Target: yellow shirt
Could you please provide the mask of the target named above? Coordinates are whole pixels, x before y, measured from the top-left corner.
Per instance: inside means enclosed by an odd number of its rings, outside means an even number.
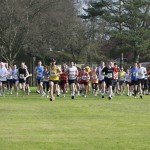
[[[120,70],[119,75],[120,80],[124,80],[125,78],[125,71],[121,71]]]
[[[50,75],[49,79],[53,81],[55,81],[59,80],[59,71],[56,65],[52,67],[50,67]]]

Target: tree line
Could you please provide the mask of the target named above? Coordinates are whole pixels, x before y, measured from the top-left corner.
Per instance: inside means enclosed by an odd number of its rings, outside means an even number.
[[[46,63],[47,63],[53,58],[57,59],[61,62],[66,62],[73,61],[77,63],[86,63],[97,62],[101,60],[114,59],[115,57],[119,57],[122,52],[127,56],[137,59],[139,55],[143,58],[145,57],[149,58],[150,54],[150,30],[150,2],[147,0],[114,0],[116,1],[108,0],[89,0],[87,9],[81,14],[78,13],[79,0],[0,0],[0,51],[2,59],[10,64],[16,63],[18,59],[24,60],[28,57],[36,57]]]

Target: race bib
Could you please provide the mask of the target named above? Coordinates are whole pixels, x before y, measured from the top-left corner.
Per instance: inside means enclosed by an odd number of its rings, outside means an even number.
[[[108,73],[107,77],[108,75],[108,78],[112,78],[112,76],[113,78],[112,73]]]
[[[92,77],[93,79],[97,79],[97,75],[93,75]]]
[[[15,79],[18,79],[18,76],[17,75],[13,75],[14,80]]]
[[[75,74],[70,74],[69,77],[71,79],[75,79]]]
[[[133,75],[135,78],[137,76],[137,72],[134,72]]]
[[[20,74],[20,79],[24,79],[24,74]]]
[[[50,72],[51,76],[56,76],[56,73],[53,71]]]
[[[82,76],[81,80],[82,79],[83,80],[87,80],[87,77],[86,76]]]
[[[44,73],[40,72],[37,72],[37,77],[42,77],[42,74]]]
[[[125,80],[125,78],[124,77],[120,77],[120,80]]]
[[[8,74],[7,79],[12,79],[12,77],[13,76],[9,75]]]

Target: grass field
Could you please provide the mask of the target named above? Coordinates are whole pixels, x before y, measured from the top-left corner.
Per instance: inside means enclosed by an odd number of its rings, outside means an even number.
[[[92,95],[87,96],[87,98],[78,97],[73,101],[68,94],[66,98],[60,97],[56,98],[56,102],[51,102],[46,98],[42,98],[34,92],[30,96],[20,97],[10,96],[0,97],[0,150],[146,150],[150,149],[150,96],[145,96],[144,99],[135,99],[131,97],[119,96],[114,97],[111,101],[107,99],[101,99],[100,96],[96,97]]]

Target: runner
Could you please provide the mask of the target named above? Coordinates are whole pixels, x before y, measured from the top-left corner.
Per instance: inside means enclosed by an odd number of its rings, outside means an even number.
[[[146,68],[144,66],[143,68],[140,62],[138,65],[139,69],[138,67],[138,77],[137,75],[138,83],[138,89],[140,93],[140,97],[142,100],[143,96],[144,92],[143,94],[144,86],[144,82],[145,74],[147,74]]]
[[[105,64],[104,62],[101,62],[101,64],[98,68],[97,71],[99,82],[99,90],[101,91],[101,95],[103,99],[104,98],[105,90],[105,84],[104,75],[102,73],[103,68],[104,70]]]
[[[58,68],[57,64],[56,66],[56,62],[53,58],[52,63],[50,66],[50,75],[49,79],[50,91],[50,101],[56,100],[55,99],[54,93],[58,92],[57,93],[57,97],[58,96],[60,95],[60,91],[58,83],[59,83],[59,77],[61,72],[60,68]]]
[[[84,66],[79,74],[79,81],[81,86],[82,94],[83,97],[86,97],[88,89],[88,83],[89,75],[86,71],[85,67]]]
[[[10,65],[7,70],[7,94],[11,94],[12,96],[12,86],[13,82],[12,77],[12,67]]]
[[[134,92],[134,97],[136,98],[137,93],[138,81],[138,67],[137,63],[134,63],[134,67],[131,68],[131,83],[132,89]]]
[[[116,63],[114,63],[114,68],[113,66],[114,70],[114,76],[113,85],[112,88],[114,94],[115,92],[115,88],[116,90],[116,94],[118,94],[120,90],[119,87],[118,77],[119,73],[119,69]]]
[[[103,75],[105,75],[105,79],[104,77],[106,85],[106,86],[108,89],[109,95],[108,99],[111,100],[113,95],[112,88],[113,81],[114,75],[114,68],[112,66],[112,62],[108,62],[106,67],[102,70]]]
[[[119,73],[119,84],[120,88],[119,86],[121,97],[123,95],[124,91],[125,75],[126,75],[126,74],[123,67],[121,67],[121,69]]]
[[[130,70],[131,69],[127,69],[126,73],[125,74],[125,80],[127,88],[127,96],[132,96],[132,93],[130,93],[131,89],[131,78],[130,73],[131,75]]]
[[[22,96],[24,96],[25,92],[25,87],[26,79],[29,75],[29,74],[26,68],[25,67],[25,63],[23,62],[22,61],[21,66],[18,70],[19,80],[19,87],[21,91],[22,89]]]
[[[98,88],[98,80],[97,71],[97,67],[95,66],[93,66],[93,68],[90,73],[90,78],[92,86],[92,93],[96,96],[97,96]]]
[[[71,62],[71,65],[69,69],[68,70],[68,80],[70,87],[71,94],[71,98],[74,99],[75,93],[75,87],[76,89],[75,85],[77,78],[78,74],[78,70],[77,69],[74,65],[74,62]]]
[[[88,84],[88,92],[90,92],[91,88],[90,76],[89,75]],[[91,70],[89,66],[85,66],[87,67],[85,68],[87,73],[89,74]]]
[[[66,64],[64,63],[62,67],[62,71],[60,75],[60,89],[61,89],[63,93],[63,96],[64,98],[67,91],[67,79],[68,81],[67,74],[67,69],[68,69]]]
[[[50,73],[47,68],[47,66],[44,66],[43,77],[43,89],[46,94],[47,94],[47,99],[49,96],[49,79]]]
[[[7,70],[4,63],[2,61],[0,64],[0,96],[5,96],[5,86],[7,83]]]
[[[149,69],[147,74],[148,76],[148,93],[150,96],[150,69]]]
[[[14,87],[14,88],[16,95],[17,97],[18,95],[18,86],[19,82],[18,79],[19,81],[18,76],[18,70],[16,65],[14,65],[12,69],[12,79]]]
[[[44,91],[43,93],[43,69],[42,62],[40,61],[38,61],[38,66],[35,67],[35,71],[34,72],[36,76],[37,84],[37,93],[40,94],[41,92],[42,96],[45,96],[46,95]]]
[[[31,91],[30,92],[30,87],[29,82],[30,84],[30,78],[32,75],[31,73],[30,75],[27,67],[25,64],[25,68],[27,72],[28,76],[26,77],[25,88],[27,92],[27,95],[29,95]]]

